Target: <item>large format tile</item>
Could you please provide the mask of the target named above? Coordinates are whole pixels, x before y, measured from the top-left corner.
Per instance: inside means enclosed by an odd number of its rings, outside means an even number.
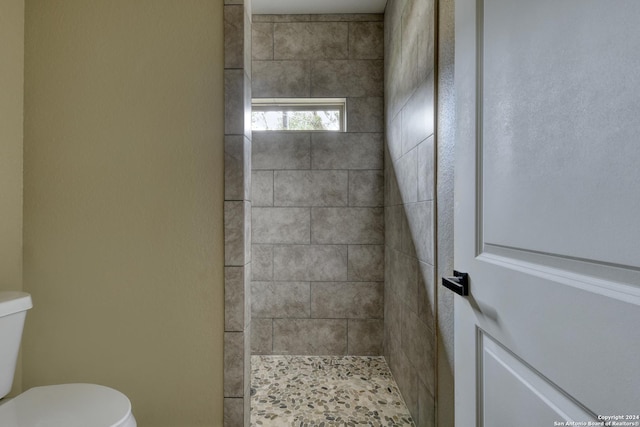
[[[252,320],[251,337],[251,351],[253,355],[272,354],[272,347],[273,323],[272,319],[261,319],[257,318]]]
[[[415,247],[416,243],[414,240],[419,235],[413,235],[409,226],[406,209],[408,205],[396,205],[385,208],[385,245],[410,256],[416,256],[416,252]]]
[[[307,133],[260,132],[254,132],[252,142],[252,170],[309,169],[311,165],[311,136]]]
[[[418,145],[418,201],[424,201],[433,200],[434,196],[435,167],[434,166],[434,137],[433,135]]]
[[[436,408],[434,395],[423,381],[419,380],[418,383],[418,416],[416,421],[417,427],[436,427]]]
[[[349,22],[349,50],[350,58],[355,59],[383,59],[384,55],[384,39],[383,22]]]
[[[312,156],[312,169],[383,169],[383,138],[381,133],[318,133],[312,135],[312,142],[311,146]]]
[[[401,344],[404,352],[415,369],[420,379],[426,383],[430,389],[434,390],[435,378],[435,333],[424,324],[412,310],[405,310],[402,314],[402,331]]]
[[[391,160],[395,161],[401,157],[403,153],[402,150],[402,114],[397,114],[394,118],[386,120],[388,124],[386,128],[386,142],[389,153]]]
[[[384,281],[384,245],[348,245],[348,279],[351,281]]]
[[[309,60],[328,59],[344,59],[348,58],[349,45],[348,40],[349,36],[348,23],[326,22],[317,22],[313,23],[274,23],[274,59],[305,59]]]
[[[224,414],[223,427],[236,427],[244,425],[244,416],[243,412],[244,406],[244,398],[232,398],[224,397]]]
[[[251,268],[252,276],[252,280],[257,281],[269,281],[273,279],[273,246],[269,245],[258,245],[254,244],[252,247],[252,263]]]
[[[349,98],[347,101],[347,132],[376,132],[380,133],[384,131],[384,106],[382,97],[363,97],[359,98]]]
[[[243,266],[247,261],[245,243],[247,239],[246,233],[247,233],[245,221],[246,214],[245,209],[245,202],[241,201],[224,201],[224,221],[225,231],[224,235],[225,245],[225,265],[230,266]]]
[[[384,321],[381,319],[348,319],[348,355],[368,355],[377,356],[382,354],[383,334],[383,327]]]
[[[244,54],[243,50],[244,46],[244,5],[224,5],[224,64],[225,68],[243,68]]]
[[[224,397],[243,397],[244,385],[244,332],[224,332]]]
[[[413,237],[416,255],[420,261],[423,261],[432,265],[434,264],[433,242],[434,238],[433,227],[433,202],[427,201],[423,202],[413,203],[406,205],[406,209],[410,232]]]
[[[273,206],[273,178],[274,174],[273,171],[268,170],[264,170],[252,171],[251,188],[251,199],[253,207],[269,207]]]
[[[311,286],[311,318],[347,318],[360,319],[383,318],[383,282],[313,282]]]
[[[384,203],[384,175],[382,170],[359,170],[357,171],[349,171],[349,206],[366,207],[381,207]]]
[[[316,355],[343,355],[347,353],[347,319],[273,319],[273,350],[275,354]]]
[[[244,309],[245,303],[245,288],[244,267],[224,267],[225,281],[225,331],[237,331],[242,332],[244,329],[244,321],[245,313]]]
[[[412,149],[422,141],[433,134],[435,114],[434,104],[435,100],[434,95],[434,80],[432,74],[428,79],[421,83],[407,102],[406,106],[402,109],[402,127],[403,131],[402,140],[402,152],[406,153]]]
[[[395,167],[388,150],[385,150],[384,173],[384,193],[385,206],[394,206],[402,203],[402,201],[395,171]]]
[[[384,14],[385,30],[392,30],[394,31],[400,28],[402,23],[402,13],[407,4],[408,0],[395,0],[391,2],[388,2],[387,7]]]
[[[384,244],[384,217],[382,208],[311,208],[311,229],[312,243],[317,244]]]
[[[257,207],[253,209],[252,218],[252,234],[254,243],[263,244],[301,244],[310,243],[310,215],[309,208],[277,208]]]
[[[274,206],[346,206],[348,195],[348,172],[335,170],[323,171],[316,170],[314,171],[275,171],[274,180]]]
[[[243,37],[244,41],[243,56],[243,65],[246,74],[250,80],[251,76],[252,64],[252,30],[251,7],[250,0],[246,6],[245,4],[244,13],[244,26]]]
[[[400,350],[401,346],[402,318],[402,312],[405,307],[395,293],[388,291],[388,286],[385,286],[385,298],[384,317],[385,339],[384,343],[385,347],[385,356],[395,353]]]
[[[411,363],[403,351],[397,351],[392,356],[390,362],[390,368],[394,378],[395,378],[410,413],[417,416],[418,406],[418,377]]]
[[[393,206],[388,206],[384,208],[385,222],[385,246],[388,248],[400,251],[402,248],[401,234],[402,230],[401,216],[404,216],[404,210],[402,205],[397,205]]]
[[[418,76],[421,81],[428,77],[434,71],[435,61],[435,34],[437,26],[435,23],[435,1],[422,1],[417,3],[418,8],[415,25],[418,27],[417,35],[418,59],[417,63],[418,71]]]
[[[436,329],[435,323],[436,311],[436,288],[437,282],[435,279],[434,267],[432,265],[422,262],[418,262],[418,305],[417,314],[420,320],[430,328],[434,330]]]
[[[250,181],[247,175],[251,173],[250,169],[251,143],[244,135],[225,135],[225,200],[243,200],[248,198],[247,189]]]
[[[252,81],[253,97],[258,98],[265,97],[269,98],[288,97],[309,97],[311,89],[310,84],[310,65],[309,61],[290,60],[282,61],[252,61]]]
[[[252,282],[251,292],[252,300],[252,316],[256,318],[300,318],[309,317],[310,313],[309,301],[310,297],[310,284],[307,282]]]
[[[254,22],[252,25],[252,60],[273,60],[273,23],[264,23]]]
[[[401,43],[400,47],[402,59],[402,65],[399,69],[399,78],[398,92],[402,100],[405,100],[420,83],[420,77],[418,67],[419,46],[417,34],[421,29],[418,23],[419,19],[418,15],[419,3],[427,3],[424,0],[419,2],[413,0],[409,0],[403,12],[402,21],[402,26],[400,30]]]
[[[383,96],[383,62],[379,60],[316,60],[312,64],[311,96],[318,97],[378,97]]]
[[[402,93],[402,87],[406,84],[402,81],[403,77],[401,70],[403,69],[402,60],[402,52],[401,32],[399,28],[393,31],[386,32],[385,41],[385,55],[387,55],[384,68],[385,78],[384,94],[385,100],[385,111],[386,117],[391,118],[395,117],[400,111],[406,100],[406,94]]]
[[[225,124],[224,134],[229,135],[240,135],[244,134],[245,105],[245,74],[243,69],[225,69],[224,74]]]
[[[347,279],[347,247],[339,245],[293,245],[289,246],[274,246],[274,280],[283,281],[338,281]]]
[[[400,192],[402,203],[409,203],[416,202],[418,197],[418,148],[413,149],[394,162],[395,174]]]
[[[415,313],[418,309],[418,261],[414,258],[392,249],[385,250],[385,272],[390,289],[393,292],[399,297],[401,301],[409,307]]]

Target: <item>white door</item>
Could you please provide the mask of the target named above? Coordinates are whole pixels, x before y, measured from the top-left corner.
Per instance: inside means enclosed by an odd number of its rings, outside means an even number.
[[[456,0],[456,63],[455,76],[457,112],[455,211],[455,270],[470,273],[470,296],[455,298],[455,349],[456,425],[460,427],[539,427],[569,425],[613,425],[640,426],[640,0]],[[605,424],[611,415],[628,424]]]

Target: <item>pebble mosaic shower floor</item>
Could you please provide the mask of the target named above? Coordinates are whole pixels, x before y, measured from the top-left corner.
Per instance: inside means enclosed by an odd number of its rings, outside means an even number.
[[[300,427],[415,426],[387,365],[383,357],[341,356],[252,356],[251,395],[251,426],[272,427]]]

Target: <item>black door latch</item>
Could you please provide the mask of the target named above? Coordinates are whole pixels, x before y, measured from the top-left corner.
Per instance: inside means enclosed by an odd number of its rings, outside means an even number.
[[[460,272],[454,270],[454,277],[442,277],[442,285],[445,287],[462,296],[467,296],[469,293],[469,281],[468,274]]]

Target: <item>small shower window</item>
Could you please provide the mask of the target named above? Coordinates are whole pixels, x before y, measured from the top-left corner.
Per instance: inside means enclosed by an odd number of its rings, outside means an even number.
[[[252,131],[259,131],[327,131],[344,132],[346,128],[346,98],[258,98],[252,100]]]

